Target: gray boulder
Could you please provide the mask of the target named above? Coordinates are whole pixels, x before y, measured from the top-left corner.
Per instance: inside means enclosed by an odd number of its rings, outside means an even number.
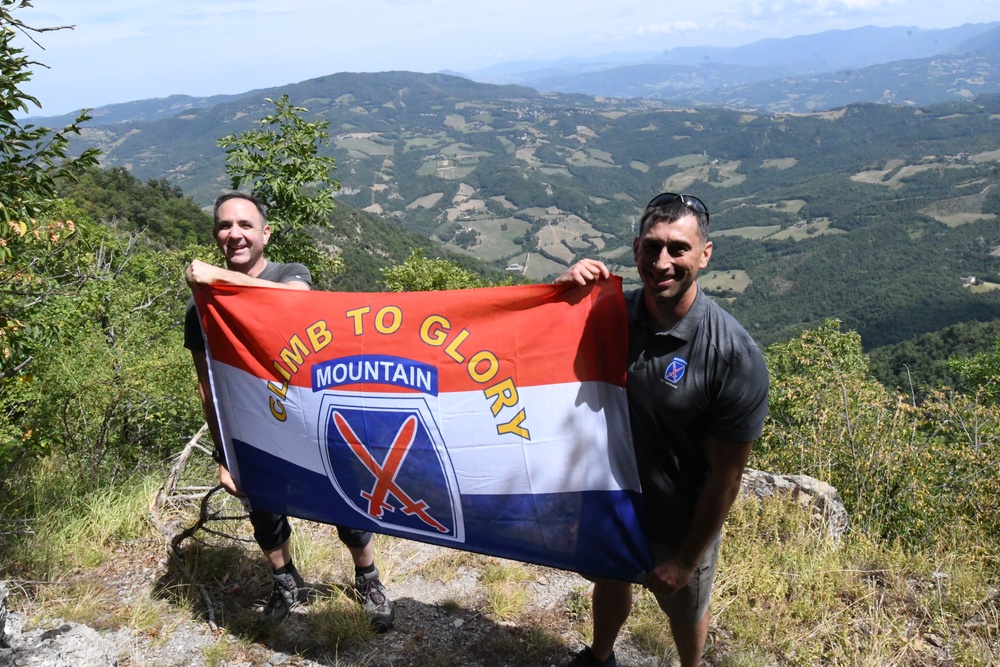
[[[808,510],[813,521],[824,528],[828,536],[838,542],[850,526],[849,516],[839,493],[836,488],[827,483],[805,475],[776,475],[748,468],[744,471],[741,494],[747,496],[754,496],[761,499],[775,496],[784,497]]]

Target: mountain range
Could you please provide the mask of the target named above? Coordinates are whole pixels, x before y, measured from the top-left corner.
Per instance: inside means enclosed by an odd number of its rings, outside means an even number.
[[[574,93],[612,97],[643,97],[687,103],[776,112],[803,112],[827,109],[863,101],[924,105],[964,96],[1000,92],[1000,22],[931,30],[867,27],[779,39],[768,39],[738,47],[680,47],[657,54],[615,54],[606,58],[566,59],[560,61],[509,63],[465,74],[472,79],[488,83],[525,85],[540,91]]]
[[[822,110],[859,102],[882,102],[920,105],[1000,91],[1000,21],[941,29],[863,27],[778,39],[766,39],[738,47],[679,47],[656,53],[615,53],[597,57],[568,57],[550,61],[514,61],[470,72],[440,71],[482,83],[522,85],[543,92],[580,93],[593,96],[635,97],[775,112],[801,112]],[[196,97],[182,94],[93,108],[94,124],[157,120],[249,96],[259,97],[263,88],[237,94]],[[53,125],[70,123],[75,114],[34,118]]]
[[[1000,318],[1000,96],[983,95],[926,106],[860,103],[820,112],[776,114],[638,98],[608,98],[538,91],[524,86],[484,84],[451,75],[385,72],[373,74],[342,73],[223,99],[193,101],[177,114],[178,100],[133,103],[131,120],[113,123],[96,119],[72,148],[101,147],[105,166],[125,166],[140,179],[167,179],[205,205],[229,185],[217,138],[249,129],[274,108],[264,100],[286,94],[311,117],[329,122],[343,206],[361,211],[355,221],[375,252],[394,228],[421,235],[461,255],[480,259],[529,280],[548,280],[582,255],[601,258],[630,283],[636,281],[630,250],[635,224],[647,199],[663,190],[698,194],[711,208],[715,254],[702,286],[739,317],[762,344],[782,339],[833,316],[860,333],[867,348],[890,344],[958,322]],[[364,215],[393,225],[362,225]],[[978,34],[989,42],[990,29]]]

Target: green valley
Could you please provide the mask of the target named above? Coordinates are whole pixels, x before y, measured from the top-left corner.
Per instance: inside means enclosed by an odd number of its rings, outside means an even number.
[[[630,282],[630,246],[635,224],[647,199],[661,191],[691,192],[706,200],[711,210],[715,248],[712,270],[739,273],[738,285],[706,283],[765,345],[834,317],[860,332],[866,348],[887,345],[959,322],[1000,318],[1000,292],[982,288],[1000,282],[1000,190],[1000,96],[920,108],[864,104],[808,114],[756,114],[716,108],[677,107],[651,100],[622,100],[539,93],[523,87],[486,85],[447,75],[390,72],[374,74],[337,74],[250,95],[168,119],[91,125],[75,148],[99,147],[106,166],[124,166],[141,179],[166,179],[205,205],[227,186],[217,137],[247,129],[268,111],[265,99],[287,94],[313,117],[329,121],[342,202],[461,255],[486,261],[516,277],[544,282],[582,256],[599,257]]]

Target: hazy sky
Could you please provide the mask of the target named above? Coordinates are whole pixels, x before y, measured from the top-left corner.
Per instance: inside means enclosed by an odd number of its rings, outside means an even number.
[[[598,55],[624,51],[652,52],[680,46],[737,46],[770,37],[785,37],[868,25],[942,28],[1000,20],[999,0],[549,0],[180,0],[34,0],[35,8],[18,12],[15,17],[35,27],[74,25],[74,29],[37,35],[44,52],[21,40],[33,55],[51,69],[38,68],[26,90],[40,99],[43,109],[29,111],[34,115],[50,115],[107,104],[177,94],[202,95],[238,93],[344,71],[472,71],[507,61]]]

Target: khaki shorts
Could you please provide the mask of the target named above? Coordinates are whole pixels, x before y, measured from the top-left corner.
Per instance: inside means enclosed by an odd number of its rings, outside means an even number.
[[[721,537],[721,531],[706,551],[688,584],[671,595],[654,594],[660,607],[673,622],[683,625],[697,625],[704,617],[708,610],[715,576]],[[654,560],[658,563],[668,559],[676,552],[675,548],[651,544]]]

